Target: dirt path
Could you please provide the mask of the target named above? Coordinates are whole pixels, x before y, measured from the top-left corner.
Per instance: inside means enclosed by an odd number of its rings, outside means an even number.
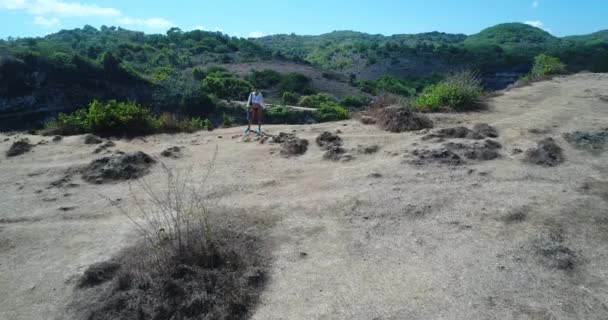
[[[561,135],[576,130],[596,130],[608,128],[608,103],[599,98],[608,92],[608,75],[580,74],[535,84],[492,99],[489,110],[479,113],[432,116],[438,128],[487,122],[500,131],[501,158],[490,161],[471,161],[459,166],[411,164],[413,150],[440,146],[447,141],[423,140],[420,133],[393,134],[352,121],[302,126],[267,126],[266,132],[292,132],[311,141],[308,152],[299,158],[280,158],[277,145],[249,142],[240,135],[242,127],[193,134],[161,135],[129,141],[119,140],[112,150],[143,151],[160,159],[160,152],[170,146],[185,146],[183,159],[164,160],[170,167],[183,168],[193,166],[195,178],[201,177],[217,145],[218,156],[209,185],[215,211],[236,211],[271,227],[268,236],[274,244],[269,282],[252,319],[608,319],[608,152],[594,153],[572,147]],[[92,153],[96,146],[84,145],[82,137],[78,136],[34,147],[32,152],[13,158],[0,158],[0,319],[62,319],[78,277],[89,264],[107,259],[138,237],[131,223],[97,194],[131,206],[128,184],[90,185],[76,175],[60,187],[50,187],[52,182],[63,178],[67,169],[86,164],[98,156]],[[313,139],[322,132],[340,130],[346,149],[378,144],[380,150],[373,154],[352,153],[356,158],[348,162],[325,161]],[[513,151],[528,149],[545,137],[552,137],[564,149],[565,163],[551,168],[522,163],[524,155]],[[17,137],[0,135],[0,152],[4,153]],[[147,178],[160,181],[162,173],[157,166]],[[34,144],[47,138],[29,136]],[[469,143],[458,138],[448,141]]]

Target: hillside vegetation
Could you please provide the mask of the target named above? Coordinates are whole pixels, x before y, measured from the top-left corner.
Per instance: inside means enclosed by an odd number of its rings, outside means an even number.
[[[338,31],[318,36],[277,35],[254,39],[231,37],[222,33],[197,30],[186,32],[174,27],[162,35],[151,35],[119,28],[102,26],[99,30],[88,25],[81,29],[65,30],[44,37],[0,40],[0,124],[6,128],[38,127],[52,116],[84,107],[93,101],[131,101],[147,107],[157,114],[167,112],[202,118],[222,119],[223,114],[231,112],[223,101],[244,100],[253,86],[266,91],[275,102],[293,104],[300,101],[301,97],[325,91],[340,98],[361,99],[385,93],[414,97],[430,86],[438,83],[450,72],[466,69],[477,71],[487,89],[503,88],[531,70],[536,56],[543,54],[558,58],[566,66],[564,72],[587,70],[598,72],[608,71],[608,32],[602,31],[588,35],[557,38],[540,29],[520,23],[507,23],[488,28],[473,36],[435,32],[410,35],[406,34],[387,36],[348,31]],[[264,69],[242,69],[254,64],[265,65]],[[507,74],[508,78],[499,78],[498,74]]]
[[[531,65],[534,57],[540,53],[547,53],[557,56],[576,69],[586,68],[595,71],[607,71],[600,62],[608,59],[608,40],[605,31],[585,36],[558,38],[541,29],[521,23],[507,23],[491,27],[471,36],[435,32],[412,35],[397,35],[389,36],[375,35],[346,31],[339,31],[317,36],[275,35],[256,39],[255,42],[273,51],[275,56],[284,56],[291,59],[299,59],[321,67],[352,72],[356,73],[365,67],[386,61],[394,65],[399,64],[399,59],[404,57],[441,60],[453,64],[466,64],[484,70],[521,64]]]

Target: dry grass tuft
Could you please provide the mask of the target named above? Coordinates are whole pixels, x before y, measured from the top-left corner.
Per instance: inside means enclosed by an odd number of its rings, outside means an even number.
[[[120,209],[138,228],[144,239],[134,246],[125,250],[110,261],[92,265],[81,278],[75,301],[70,308],[76,317],[97,320],[122,319],[245,319],[257,302],[266,280],[267,251],[259,229],[213,215],[209,212],[205,189],[206,175],[201,182],[192,181],[190,172],[177,173],[162,165],[166,175],[166,184],[161,192],[150,181],[143,179],[136,183],[146,196],[139,198],[135,189],[131,191],[137,208],[136,212]]]

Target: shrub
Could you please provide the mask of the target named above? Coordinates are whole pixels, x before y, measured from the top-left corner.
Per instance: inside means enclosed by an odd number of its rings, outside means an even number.
[[[301,98],[299,104],[301,107],[314,108],[319,108],[321,104],[325,103],[334,102],[336,102],[335,101],[334,97],[330,94],[326,93],[320,93],[315,95],[305,96]]]
[[[382,92],[386,92],[400,95],[405,96],[413,96],[416,92],[415,88],[409,87],[405,82],[391,76],[386,75],[381,77],[376,80],[375,85],[376,90]]]
[[[87,108],[80,109],[70,114],[60,114],[57,119],[46,124],[47,129],[53,129],[59,134],[80,134],[89,132],[99,134],[111,135],[118,134],[144,134],[153,132],[155,129],[155,119],[147,109],[132,102],[117,102],[113,99],[105,104],[95,100],[89,104]]]
[[[336,121],[348,119],[349,117],[349,112],[345,108],[341,107],[334,102],[323,102],[313,114],[314,119],[318,122]]]
[[[207,92],[213,94],[219,98],[225,99],[246,100],[253,87],[249,82],[223,73],[210,73],[203,81],[202,84],[203,89]]]
[[[263,226],[242,223],[243,218],[237,219],[228,212],[215,213],[209,208],[206,190],[207,180],[194,181],[192,171],[176,172],[163,165],[165,175],[162,187],[145,179],[138,180],[135,186],[141,189],[130,193],[138,210],[129,210],[107,199],[132,221],[143,239],[106,262],[90,266],[79,280],[79,288],[75,291],[76,307],[69,310],[70,318],[95,320],[130,319],[247,319],[258,301],[265,283],[269,257],[265,241],[261,236],[265,230]],[[208,167],[212,169],[214,158]]]
[[[204,129],[210,131],[214,129],[214,127],[210,120],[208,119],[201,120],[200,118],[193,118],[191,119],[192,123],[192,126],[197,128]]]
[[[95,100],[89,105],[87,119],[88,129],[92,132],[102,134],[141,134],[152,133],[154,130],[154,119],[149,110],[132,102],[119,102],[112,100],[104,104]]]
[[[192,72],[194,79],[197,80],[201,81],[202,80],[206,77],[206,73],[200,68],[199,67],[195,67]]]
[[[306,76],[302,74],[296,73],[290,73],[284,76],[279,85],[280,92],[294,92],[300,94],[311,94],[315,91],[312,88],[312,80]]]
[[[222,125],[225,129],[226,128],[233,126],[234,122],[234,120],[232,117],[225,114],[223,114],[222,119]]]
[[[266,69],[262,71],[257,71],[253,70],[251,75],[246,78],[246,80],[253,84],[256,88],[260,88],[267,89],[272,87],[280,83],[282,79],[281,74],[273,70]]]
[[[476,73],[468,71],[450,74],[447,79],[435,85],[427,87],[412,103],[412,107],[418,111],[426,112],[449,111],[464,111],[472,109],[478,105],[478,100],[481,95],[482,91],[481,81],[479,77]]]
[[[313,118],[311,112],[296,110],[289,108],[281,106],[277,106],[265,109],[264,120],[265,122],[271,124],[301,124],[306,123]]]
[[[214,100],[210,95],[204,93],[199,90],[190,92],[186,92],[179,102],[179,111],[183,114],[191,117],[195,117],[206,116],[214,111],[216,102]]]
[[[535,57],[533,66],[532,70],[530,74],[532,78],[541,78],[546,76],[564,74],[566,71],[566,66],[556,57],[549,56],[549,55],[542,54]]]
[[[49,121],[45,124],[45,128],[53,130],[55,133],[63,135],[71,135],[82,134],[90,131],[88,123],[88,110],[85,108],[79,109],[70,114],[60,113],[57,119]]]
[[[356,109],[361,108],[366,106],[370,104],[370,99],[365,97],[350,96],[346,96],[341,99],[340,104],[341,106],[349,108],[354,108]]]
[[[162,132],[170,133],[177,132],[192,132],[203,129],[212,130],[213,126],[207,118],[203,120],[198,117],[182,119],[175,114],[165,113],[157,118],[152,115],[148,109],[131,102],[117,102],[112,100],[105,104],[94,100],[87,108],[79,109],[70,114],[60,114],[56,120],[49,121],[45,126],[47,131],[54,134],[71,135],[76,134],[93,133],[103,135],[135,135]]]
[[[300,98],[300,96],[296,93],[288,91],[287,91],[282,94],[282,100],[284,104],[291,105],[296,105],[298,102]]]

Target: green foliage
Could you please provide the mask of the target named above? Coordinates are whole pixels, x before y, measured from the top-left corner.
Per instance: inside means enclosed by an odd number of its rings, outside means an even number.
[[[45,124],[45,128],[57,130],[61,134],[68,135],[72,135],[85,133],[90,131],[88,119],[88,112],[86,108],[82,108],[84,109],[79,109],[72,113],[68,114],[60,113],[57,119],[49,121]]]
[[[215,72],[210,74],[203,80],[202,85],[203,90],[216,96],[219,98],[225,99],[246,100],[249,94],[253,90],[253,86],[248,82],[225,73]]]
[[[476,73],[466,71],[450,75],[446,80],[434,85],[427,87],[412,103],[412,107],[418,111],[427,112],[450,111],[466,111],[472,109],[477,106],[478,100],[482,92],[481,80]]]
[[[438,83],[441,78],[439,75],[434,74],[430,77],[422,78],[416,78],[412,77],[408,78],[398,78],[388,75],[382,76],[375,80],[367,80],[355,81],[355,86],[359,88],[361,91],[373,94],[380,94],[389,93],[408,97],[413,96],[418,92],[420,92],[427,86]]]
[[[362,108],[368,106],[371,101],[369,98],[364,97],[350,96],[346,96],[341,99],[339,104],[344,107],[356,109]]]
[[[155,120],[148,109],[131,102],[119,102],[112,100],[104,104],[95,100],[89,104],[87,108],[80,109],[70,114],[60,114],[56,120],[47,123],[47,128],[55,129],[64,134],[77,134],[89,132],[106,135],[135,134],[146,134],[155,131]]]
[[[483,30],[478,34],[467,37],[464,43],[469,46],[490,46],[495,45],[502,46],[525,45],[536,45],[557,43],[557,39],[547,32],[541,29],[522,23],[504,23]]]
[[[234,118],[228,115],[224,114],[223,113],[222,120],[222,125],[224,128],[228,128],[233,126],[234,122]]]
[[[198,91],[189,92],[182,96],[181,100],[179,104],[179,111],[183,114],[190,117],[195,117],[208,115],[214,111],[216,103],[213,98],[209,95],[197,90]]]
[[[89,105],[88,110],[87,119],[88,129],[92,132],[103,134],[144,134],[154,132],[154,119],[149,110],[141,106],[131,102],[119,102],[112,100],[104,104],[95,100]]]
[[[207,119],[203,119],[196,117],[190,119],[190,127],[199,130],[203,129],[208,130],[212,128],[210,121]]]
[[[251,75],[250,75],[245,79],[252,84],[257,88],[262,89],[268,89],[280,83],[283,78],[281,74],[273,70],[265,69],[267,70],[259,71],[253,70]]]
[[[206,74],[203,70],[203,69],[199,67],[195,67],[192,72],[193,77],[195,80],[199,80],[199,81],[203,80],[206,76]]]
[[[297,105],[299,100],[301,96],[296,93],[288,91],[287,91],[282,94],[282,100],[284,104],[291,105]]]
[[[298,110],[293,109],[281,106],[275,106],[267,108],[264,112],[264,122],[271,124],[301,124],[306,123],[312,118],[312,114],[309,112]]]
[[[314,119],[318,122],[323,122],[334,121],[345,120],[349,118],[349,112],[344,108],[340,106],[334,102],[323,102],[313,113]]]
[[[312,80],[304,75],[297,73],[290,73],[286,75],[281,80],[279,86],[280,92],[287,92],[287,91],[296,93],[301,94],[310,94],[314,92],[312,88]]]
[[[183,120],[179,120],[177,116],[172,114],[166,113],[157,118],[151,114],[148,109],[132,102],[118,102],[113,100],[103,103],[95,100],[88,105],[88,107],[79,109],[70,114],[65,114],[61,113],[56,120],[48,121],[45,128],[61,134],[68,135],[90,133],[105,135],[138,135],[155,133],[160,132],[191,132],[203,129],[212,130],[213,126],[209,120],[196,117]]]
[[[533,78],[541,78],[546,76],[562,74],[566,73],[566,66],[561,62],[559,58],[550,56],[545,54],[542,54],[535,57],[534,64],[530,76]]]
[[[312,108],[318,108],[324,103],[334,102],[335,104],[335,99],[332,94],[326,93],[321,93],[309,96],[305,96],[300,99],[299,106],[303,107]]]

